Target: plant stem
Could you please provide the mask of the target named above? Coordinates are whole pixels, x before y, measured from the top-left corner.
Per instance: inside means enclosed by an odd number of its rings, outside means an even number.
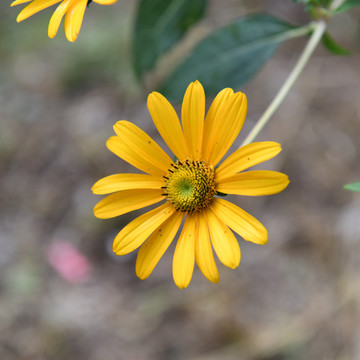
[[[272,116],[284,99],[289,92],[291,88],[304,68],[322,37],[326,29],[326,22],[322,19],[314,22],[314,30],[310,38],[298,60],[295,66],[284,83],[279,91],[271,103],[264,113],[260,118],[255,125],[252,130],[243,142],[241,146],[251,143],[256,137]]]
[[[344,0],[335,0],[330,4],[329,9],[330,11],[334,11],[341,5],[346,1]]]

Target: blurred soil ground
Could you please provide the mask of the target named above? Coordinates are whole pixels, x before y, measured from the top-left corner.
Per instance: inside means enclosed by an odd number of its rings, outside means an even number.
[[[110,174],[134,170],[106,149],[105,140],[113,135],[112,126],[117,120],[126,119],[140,126],[160,142],[146,107],[146,95],[157,79],[149,79],[146,91],[136,83],[131,68],[130,49],[131,29],[136,1],[119,1],[113,7],[89,6],[78,42],[71,44],[65,41],[62,25],[55,40],[48,40],[46,33],[51,11],[45,11],[17,25],[15,19],[20,7],[9,8],[7,2],[0,3],[0,275],[0,360],[57,360],[74,359],[99,360],[160,360],[164,359],[225,360],[245,359],[254,360],[360,360],[360,283],[359,279],[360,195],[342,189],[343,184],[360,180],[360,92],[359,11],[341,15],[331,23],[330,31],[335,38],[353,51],[352,57],[338,57],[331,55],[320,46],[284,103],[257,140],[279,141],[283,147],[282,153],[263,167],[289,174],[291,183],[287,190],[275,196],[256,198],[233,198],[239,205],[262,221],[269,230],[269,243],[264,247],[240,241],[243,261],[235,271],[219,266],[221,283],[212,285],[196,269],[189,288],[180,292],[174,285],[171,274],[172,246],[148,280],[142,281],[135,276],[135,254],[117,258],[111,251],[112,239],[122,227],[143,211],[138,211],[107,221],[94,218],[92,210],[99,198],[91,194],[90,188],[96,180]],[[240,144],[276,93],[294,64],[305,43],[305,38],[284,45],[254,79],[243,88],[249,99],[248,118],[236,144]],[[308,21],[300,5],[284,0],[268,1],[212,0],[205,19],[191,31],[181,45],[185,49],[208,33],[241,15],[261,9],[299,23]],[[85,282],[70,282],[61,277],[50,264],[48,255],[53,245],[62,242],[71,244],[88,258],[91,272]]]

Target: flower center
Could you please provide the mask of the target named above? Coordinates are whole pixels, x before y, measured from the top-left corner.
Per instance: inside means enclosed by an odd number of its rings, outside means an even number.
[[[216,192],[215,187],[215,183],[214,168],[211,166],[207,166],[204,161],[176,161],[168,171],[168,175],[163,177],[165,178],[164,194],[177,210],[182,212],[191,213],[195,212],[207,207],[210,203],[213,197]]]

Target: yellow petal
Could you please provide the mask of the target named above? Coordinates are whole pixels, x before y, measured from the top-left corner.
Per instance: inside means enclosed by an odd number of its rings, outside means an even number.
[[[149,175],[141,174],[114,174],[101,179],[93,185],[92,190],[94,194],[108,194],[114,192],[133,189],[161,189],[162,186],[164,186],[164,181],[159,177]]]
[[[61,1],[62,0],[34,0],[21,11],[17,17],[17,22],[20,22],[28,18],[36,13],[45,9]],[[16,5],[21,3],[14,3],[11,5]]]
[[[255,196],[270,195],[278,193],[285,189],[289,185],[289,180],[288,176],[282,173],[274,171],[258,170],[260,171],[251,171],[238,174],[229,177],[217,184],[216,190],[223,193],[250,196]]]
[[[12,7],[18,5],[32,1],[33,0],[15,0],[17,1],[13,1],[10,6]]]
[[[226,159],[222,163],[216,170],[216,179],[220,182],[224,179],[258,164],[268,160],[276,156],[281,150],[281,145],[278,143],[269,141],[267,142],[258,142],[249,144],[242,147],[237,150],[233,153]]]
[[[212,282],[215,283],[219,282],[219,275],[215,261],[209,235],[208,225],[204,214],[200,214],[197,219],[197,234],[195,242],[195,256],[196,262],[199,268],[205,277]]]
[[[198,80],[189,85],[185,93],[182,106],[182,122],[185,138],[186,140],[193,159],[197,160],[201,158],[202,142],[205,111],[205,96],[204,89]]]
[[[190,153],[177,115],[171,104],[160,93],[152,92],[148,97],[147,105],[154,123],[163,139],[179,160],[183,160],[190,157]]]
[[[161,177],[166,173],[164,171],[159,169],[151,162],[148,161],[151,159],[146,159],[142,158],[136,150],[127,144],[122,141],[118,136],[113,136],[108,139],[106,143],[107,148],[116,155],[132,165],[138,169],[151,174],[154,176]]]
[[[186,217],[185,223],[176,246],[173,261],[173,276],[175,284],[181,289],[186,288],[189,284],[191,280],[193,272],[195,260],[195,248],[196,224],[194,216],[191,215]]]
[[[223,199],[215,198],[212,203],[211,209],[217,217],[234,231],[240,235],[244,240],[249,241],[258,244],[266,244],[268,240],[268,234],[266,228],[256,219],[245,211],[240,208],[234,204]]]
[[[87,0],[79,0],[78,2],[74,2],[74,5],[71,5],[68,10],[65,17],[65,33],[66,37],[70,42],[74,42],[77,38],[80,31],[83,19],[87,4]]]
[[[53,14],[50,20],[48,28],[48,35],[50,38],[54,38],[56,36],[58,29],[65,14],[69,8],[70,4],[70,0],[65,0],[59,5]]]
[[[204,159],[208,160],[211,153],[211,148],[210,150],[209,144],[214,144],[218,135],[219,129],[222,125],[219,121],[216,120],[223,109],[223,107],[229,97],[235,93],[231,88],[225,88],[217,94],[210,107],[206,116],[204,124],[204,129],[202,149],[202,154]]]
[[[205,213],[207,218],[211,239],[213,245],[216,253],[219,259],[224,265],[233,269],[239,265],[241,258],[241,253],[239,244],[232,231],[208,208]]]
[[[170,205],[166,201],[166,203],[155,209],[140,216],[131,222],[121,230],[114,240],[113,245],[113,251],[118,255],[124,255],[133,251],[141,245],[151,234],[175,212],[175,208]]]
[[[172,162],[170,158],[153,139],[137,126],[127,121],[118,121],[114,126],[114,130],[118,136],[119,139],[128,146],[131,150],[137,154],[137,158],[146,165],[151,167],[154,171],[150,174],[163,176],[170,167]]]
[[[156,190],[148,189],[144,190],[140,189],[135,190],[126,190],[118,192],[114,194],[109,195],[99,202],[94,208],[94,215],[99,218],[105,219],[114,217],[119,216],[125,213],[145,207],[158,202],[165,199],[162,194],[162,190]]]
[[[136,265],[136,273],[139,278],[143,280],[147,278],[151,274],[153,270],[156,266],[160,259],[168,248],[173,240],[181,224],[184,215],[181,213],[175,212],[170,218],[157,229],[153,233],[140,248],[137,256]]]
[[[93,0],[93,2],[103,5],[111,5],[117,2],[117,0]]]
[[[214,166],[221,160],[233,143],[238,135],[243,125],[246,116],[247,108],[247,100],[245,94],[239,92],[229,96],[229,97],[224,105],[218,113],[214,121],[220,125],[216,134],[213,139],[209,140],[208,145],[209,152],[205,158],[203,159],[208,163]]]

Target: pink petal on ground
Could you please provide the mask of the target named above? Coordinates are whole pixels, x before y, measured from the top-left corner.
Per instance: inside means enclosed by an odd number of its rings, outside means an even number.
[[[50,246],[47,252],[47,259],[50,264],[61,277],[66,280],[72,283],[81,283],[85,281],[89,278],[91,271],[91,265],[87,258],[74,247],[71,243],[64,241],[54,241]]]

